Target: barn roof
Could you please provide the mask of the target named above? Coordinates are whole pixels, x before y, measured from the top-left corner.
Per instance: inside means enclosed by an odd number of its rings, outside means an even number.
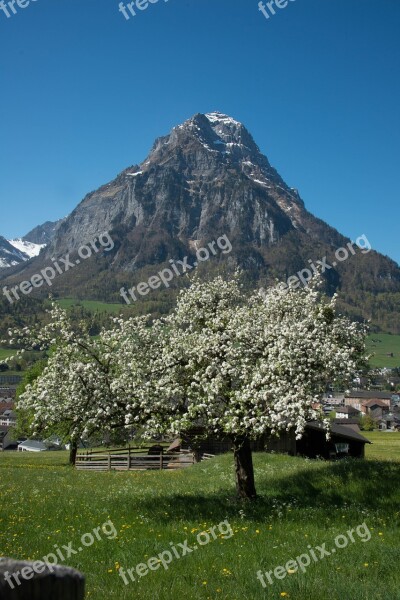
[[[331,433],[337,437],[338,437],[352,441],[356,441],[364,443],[364,444],[371,443],[369,440],[357,432],[348,427],[334,423],[332,423],[330,429]],[[306,429],[310,429],[319,431],[324,432],[325,430],[322,423],[315,421],[307,423]]]
[[[385,400],[391,399],[393,394],[385,392],[377,391],[362,390],[360,391],[350,391],[346,394],[345,398],[350,398],[371,399],[387,399]]]

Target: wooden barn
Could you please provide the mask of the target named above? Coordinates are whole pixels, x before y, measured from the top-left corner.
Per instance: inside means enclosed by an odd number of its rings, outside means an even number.
[[[251,443],[253,451],[262,451],[284,453],[295,456],[305,456],[311,458],[321,457],[327,459],[334,459],[349,456],[349,457],[364,458],[365,452],[365,444],[372,443],[363,436],[349,427],[332,423],[330,440],[326,440],[326,433],[321,423],[317,422],[308,422],[304,434],[300,440],[296,440],[294,431],[284,432],[278,437],[274,436],[267,436]],[[201,428],[189,432],[183,438],[181,447],[193,449],[200,456],[204,454],[221,454],[231,450],[231,442],[229,438],[221,439],[210,437],[203,437]]]
[[[303,437],[297,441],[293,432],[284,435],[281,442],[288,449],[280,450],[290,454],[304,456],[311,458],[321,457],[327,459],[333,459],[347,456],[358,458],[364,458],[365,454],[365,444],[372,443],[363,436],[346,425],[331,424],[331,435],[329,440],[326,440],[326,433],[320,422],[311,422],[307,424]],[[270,438],[267,442],[267,451],[274,450],[274,440]]]

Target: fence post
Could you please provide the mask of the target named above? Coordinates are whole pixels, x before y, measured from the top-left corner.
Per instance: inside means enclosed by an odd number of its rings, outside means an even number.
[[[129,443],[128,450],[128,457],[127,466],[127,470],[130,470],[131,458],[131,448]]]
[[[160,452],[160,470],[164,469],[163,468],[163,447]]]
[[[71,568],[62,566],[48,565],[39,562],[17,561],[5,558],[0,560],[0,599],[6,600],[83,600],[85,593],[85,583],[84,576],[79,572]],[[15,572],[16,578],[12,577]]]
[[[109,453],[108,456],[108,470],[111,470],[111,453]]]

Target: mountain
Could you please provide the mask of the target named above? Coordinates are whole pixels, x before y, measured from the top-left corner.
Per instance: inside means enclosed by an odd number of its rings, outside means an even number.
[[[36,227],[27,234],[22,238],[25,241],[33,243],[39,245],[48,245],[52,240],[57,230],[60,225],[65,219],[60,219],[54,222],[47,221],[43,224]]]
[[[26,260],[28,260],[28,256],[22,251],[8,241],[4,237],[0,236],[0,268],[8,268],[17,265]]]
[[[40,252],[53,238],[58,227],[65,219],[61,219],[55,222],[48,221],[42,225],[37,226],[24,237],[10,240],[6,240],[0,236],[0,269],[7,268],[20,264],[34,257],[38,256]],[[15,250],[9,248],[12,246]],[[7,242],[6,246],[3,242]]]
[[[289,187],[260,151],[254,140],[243,124],[224,114],[215,112],[207,114],[198,114],[175,128],[167,135],[156,140],[148,157],[139,165],[134,165],[124,170],[112,181],[87,195],[75,209],[57,228],[52,239],[37,258],[8,272],[10,283],[26,279],[51,263],[52,259],[69,255],[75,259],[80,248],[105,231],[111,235],[114,246],[112,250],[95,253],[76,268],[70,270],[52,281],[52,292],[56,294],[121,302],[119,291],[121,285],[130,287],[157,273],[162,266],[170,266],[169,260],[182,260],[186,255],[193,264],[196,249],[227,235],[233,250],[228,254],[219,253],[202,266],[204,271],[231,270],[238,265],[246,272],[248,285],[265,285],[279,278],[287,278],[327,257],[332,267],[325,271],[327,293],[340,292],[341,307],[355,318],[370,318],[380,328],[400,332],[400,268],[395,262],[375,252],[354,251],[346,261],[335,260],[334,251],[345,246],[351,242],[330,226],[308,212],[297,190]],[[172,291],[163,288],[141,300],[145,303],[157,303],[157,298],[168,305],[167,296]],[[176,277],[170,288],[182,284],[183,278]]]

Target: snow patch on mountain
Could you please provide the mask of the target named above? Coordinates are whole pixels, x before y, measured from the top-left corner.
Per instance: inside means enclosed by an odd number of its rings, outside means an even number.
[[[231,117],[225,114],[218,112],[211,112],[213,113],[208,113],[205,115],[210,122],[214,124],[219,124],[221,123],[225,125],[229,125],[242,126],[242,124]]]
[[[4,258],[0,258],[0,268],[8,268],[15,265],[19,264],[19,261],[12,260],[8,260]]]
[[[8,240],[11,245],[28,257],[25,260],[38,256],[42,248],[46,247],[46,244],[36,244],[32,242],[27,241],[20,238]]]

